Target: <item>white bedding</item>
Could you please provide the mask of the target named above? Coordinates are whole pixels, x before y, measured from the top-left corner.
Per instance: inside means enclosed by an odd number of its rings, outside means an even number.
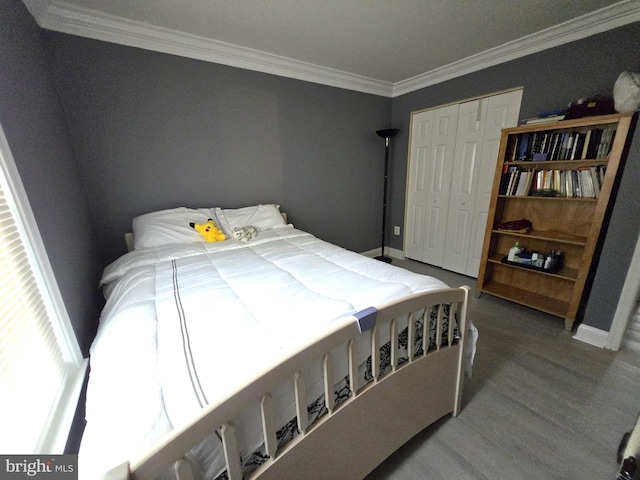
[[[247,243],[231,240],[217,243],[168,246],[130,252],[106,268],[102,280],[107,301],[101,317],[99,330],[91,349],[91,369],[87,400],[87,424],[80,452],[80,478],[91,478],[91,473],[104,471],[145,451],[159,436],[190,419],[202,404],[226,396],[231,389],[262,365],[321,333],[326,326],[337,319],[409,294],[446,287],[441,281],[380,262],[329,244],[290,226],[261,231],[257,238]],[[179,318],[187,318],[189,357],[185,357],[182,339],[185,332],[180,326]],[[192,356],[196,364],[197,382],[193,382],[193,365],[189,368]],[[174,282],[179,283],[179,296],[174,295]],[[208,474],[216,476],[218,467],[214,466]],[[218,365],[206,369],[201,365]]]

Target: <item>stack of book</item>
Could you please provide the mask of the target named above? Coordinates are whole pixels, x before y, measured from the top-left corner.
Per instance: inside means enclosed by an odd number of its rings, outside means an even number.
[[[508,158],[512,161],[536,161],[559,160],[596,159],[607,158],[615,134],[615,125],[602,128],[592,128],[581,131],[545,131],[516,134],[510,138],[509,153]]]
[[[535,117],[522,120],[520,124],[531,125],[546,123],[549,123],[564,120],[568,112],[566,109],[559,109],[561,110],[556,110],[542,113]]]
[[[573,170],[522,169],[517,167],[505,165],[501,180],[499,194],[513,196],[548,196],[590,198],[598,198],[606,169],[604,165],[583,167]]]

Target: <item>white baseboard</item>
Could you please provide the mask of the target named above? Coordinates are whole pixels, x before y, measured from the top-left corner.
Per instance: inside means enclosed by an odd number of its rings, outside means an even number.
[[[609,332],[592,327],[587,325],[582,324],[579,325],[575,335],[573,337],[574,339],[593,345],[597,347],[604,348],[607,343]]]
[[[385,254],[389,257],[401,260],[405,259],[404,251],[388,247],[385,247]],[[360,252],[361,254],[372,258],[380,255],[381,249],[375,249],[363,252]]]

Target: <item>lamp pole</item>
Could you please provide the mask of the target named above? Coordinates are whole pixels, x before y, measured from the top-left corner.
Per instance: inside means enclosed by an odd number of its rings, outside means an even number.
[[[389,160],[389,151],[390,139],[399,133],[400,129],[387,129],[376,131],[376,134],[385,139],[385,154],[384,177],[383,207],[382,220],[381,245],[381,255],[374,258],[387,263],[391,263],[391,258],[384,255],[384,249],[386,233],[386,219],[387,197],[388,170]]]

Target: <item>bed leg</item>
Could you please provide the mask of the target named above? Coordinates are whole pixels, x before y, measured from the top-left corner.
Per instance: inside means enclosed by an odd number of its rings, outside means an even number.
[[[194,480],[192,471],[191,466],[188,460],[184,458],[179,459],[174,465],[174,470],[175,476],[177,480]]]
[[[103,475],[102,480],[130,480],[130,466],[129,462],[125,462],[113,468],[107,472]]]

